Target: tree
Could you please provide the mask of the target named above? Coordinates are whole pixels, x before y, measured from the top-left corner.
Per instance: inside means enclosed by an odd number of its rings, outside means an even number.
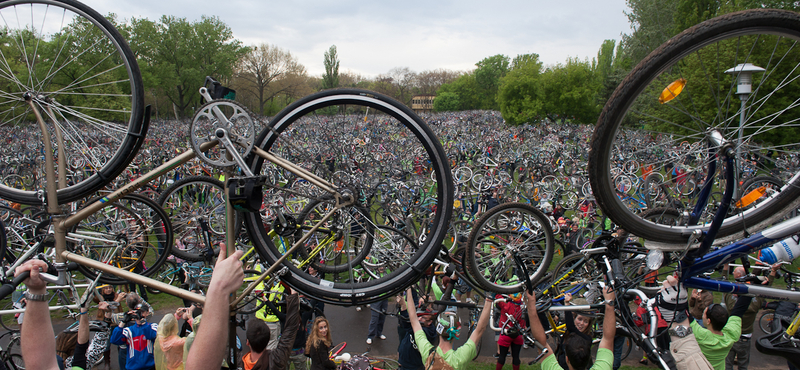
[[[394,88],[394,94],[391,95],[404,104],[409,104],[411,99],[411,90],[416,82],[416,73],[412,71],[407,67],[396,67],[389,71],[388,76],[391,78],[391,82]]]
[[[285,51],[278,47],[263,43],[259,46],[254,47],[240,59],[237,67],[234,87],[239,91],[246,93],[249,98],[255,102],[254,106],[256,111],[263,115],[265,114],[265,106],[277,96],[284,95],[294,98],[310,93],[307,83],[307,73],[305,69],[290,52]]]
[[[452,110],[465,110],[480,109],[478,97],[476,80],[473,73],[466,73],[450,83],[444,84],[437,91],[437,98],[434,102],[434,107],[436,106],[436,102],[443,93],[452,93],[457,96],[459,105],[458,108]]]
[[[325,74],[323,75],[322,84],[322,88],[325,89],[335,88],[339,86],[339,61],[337,53],[337,49],[335,45],[332,45],[329,50],[325,52],[324,57]]]
[[[476,63],[477,68],[474,73],[478,96],[479,104],[478,109],[498,109],[499,107],[496,98],[501,78],[508,72],[509,66],[509,57],[499,54],[484,59]]]
[[[437,95],[434,101],[433,106],[434,111],[438,112],[449,111],[456,111],[460,110],[461,105],[458,94],[451,92],[442,92]]]
[[[536,122],[542,113],[543,99],[540,78],[542,66],[537,54],[527,54],[515,58],[511,71],[502,79],[498,92],[497,99],[503,117],[509,124],[520,124]]]
[[[249,49],[242,46],[240,41],[233,39],[232,30],[216,17],[202,17],[200,21],[190,22],[183,18],[177,18],[170,16],[164,16],[157,22],[146,19],[131,19],[133,33],[131,46],[139,56],[139,67],[154,80],[158,82],[158,91],[169,99],[174,105],[178,114],[185,114],[187,109],[194,104],[196,108],[202,103],[198,90],[206,76],[212,76],[223,82],[232,77],[233,66]]]
[[[416,75],[416,85],[419,94],[429,95],[433,95],[443,84],[452,82],[462,74],[459,72],[442,69],[437,69],[435,70],[430,70],[421,72]]]
[[[540,78],[542,89],[542,115],[556,123],[559,117],[562,122],[569,117],[579,123],[591,124],[596,121],[600,109],[596,96],[598,89],[598,85],[588,62],[570,58],[565,65],[557,65],[547,69]]]

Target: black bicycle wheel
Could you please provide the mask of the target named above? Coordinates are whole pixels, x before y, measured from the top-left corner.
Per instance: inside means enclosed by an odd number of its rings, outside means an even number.
[[[519,203],[507,203],[496,207],[485,213],[476,223],[468,239],[466,248],[467,264],[466,270],[473,280],[484,289],[496,293],[513,293],[521,291],[525,286],[524,281],[519,277],[524,275],[518,268],[513,256],[515,254],[520,257],[525,264],[528,271],[527,279],[536,284],[546,273],[554,254],[554,237],[547,217],[537,209],[527,204]]]
[[[172,254],[179,258],[191,261],[201,261],[206,247],[200,220],[206,222],[210,231],[211,241],[214,246],[219,242],[225,241],[226,225],[226,212],[224,190],[224,184],[219,180],[206,176],[190,176],[177,181],[161,193],[158,203],[168,215],[174,231],[175,240],[172,250]]]
[[[718,134],[737,150],[739,176],[775,172],[778,162],[790,168],[782,168],[787,175],[781,180],[790,185],[750,208],[730,213],[719,230],[718,237],[735,234],[745,227],[755,229],[781,218],[786,207],[791,207],[800,193],[800,174],[797,170],[798,140],[793,124],[800,115],[800,106],[793,103],[800,88],[800,48],[794,47],[800,38],[800,15],[789,11],[758,9],[731,13],[701,23],[679,34],[650,54],[623,80],[602,111],[594,133],[588,166],[593,193],[604,211],[614,222],[632,233],[653,241],[685,244],[693,230],[706,230],[711,224],[706,219],[696,226],[668,226],[646,221],[634,209],[627,207],[613,186],[611,176],[622,160],[635,159],[644,167],[664,175],[663,187],[673,187],[692,178],[703,179],[709,164],[718,150],[706,137]],[[738,97],[736,75],[743,67],[732,68],[748,62],[764,70],[753,74],[751,93],[743,104]],[[695,203],[697,191],[682,195],[676,188],[675,201],[690,205]],[[741,111],[747,112],[740,122]]]
[[[376,155],[390,151],[399,155],[393,164],[402,174],[403,185],[392,200],[400,207],[407,210],[413,207],[429,211],[432,228],[404,265],[381,277],[363,282],[332,281],[313,277],[297,267],[295,261],[289,260],[284,263],[292,271],[282,279],[296,289],[330,303],[355,304],[382,300],[398,292],[416,280],[421,272],[432,262],[447,231],[447,221],[452,216],[453,186],[448,160],[440,143],[428,126],[406,106],[390,98],[369,91],[350,89],[339,89],[320,92],[296,101],[275,116],[256,141],[256,146],[304,168],[313,169],[318,177],[332,186],[338,192],[353,200],[345,203],[339,212],[354,214],[363,206],[370,189],[389,176],[384,165],[374,159]],[[246,226],[257,249],[267,263],[273,263],[283,255],[264,226],[274,220],[263,220],[260,214],[246,212]],[[320,199],[320,194],[328,192],[313,184],[304,190],[297,190],[273,187],[264,200],[280,197],[285,202]],[[254,173],[261,174],[277,170],[277,166],[252,153],[246,160]],[[363,222],[373,223],[372,218],[366,218]]]
[[[4,170],[25,176],[22,182],[0,184],[0,197],[23,204],[42,204],[35,192],[44,189],[44,167],[42,134],[25,96],[31,96],[34,104],[44,118],[55,143],[55,125],[63,135],[67,168],[57,170],[69,174],[68,186],[58,191],[58,203],[71,202],[85,197],[100,189],[123,171],[145,139],[147,128],[144,122],[144,96],[141,77],[135,56],[122,36],[108,20],[84,4],[71,0],[23,0],[0,2],[0,11],[6,47],[0,57],[0,73],[5,81],[0,88],[0,136],[19,138],[13,143],[0,146],[0,157],[14,159],[17,164]]]
[[[112,203],[106,203],[105,207],[75,225],[67,234],[67,250],[122,269],[134,272],[144,276],[152,276],[157,272],[170,254],[172,249],[173,233],[169,218],[160,206],[148,198],[135,194],[130,194]],[[104,283],[119,285],[128,282],[121,278],[104,273],[100,280]],[[94,279],[99,271],[79,264],[78,270],[87,277]],[[92,203],[102,198],[96,198]]]

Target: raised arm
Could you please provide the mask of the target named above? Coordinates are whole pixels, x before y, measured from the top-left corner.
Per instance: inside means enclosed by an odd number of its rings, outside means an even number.
[[[47,301],[42,301],[27,299],[21,334],[21,343],[22,355],[27,368],[37,369],[58,370],[58,365],[56,359],[56,349],[55,336],[51,320]],[[43,260],[29,260],[15,270],[15,276],[25,271],[30,271],[30,277],[24,282],[31,294],[46,294],[46,282],[41,279],[40,271],[45,271],[49,268]]]
[[[217,261],[208,290],[204,307],[202,324],[199,329],[191,348],[185,365],[186,369],[209,370],[218,370],[225,353],[225,345],[220,343],[219,338],[228,338],[229,296],[241,286],[244,276],[242,268],[242,262],[238,260],[244,252],[238,250],[226,259],[226,246],[222,243]]]
[[[490,318],[491,306],[493,302],[490,297],[486,297],[484,305],[476,327],[472,334],[470,335],[470,339],[477,345],[480,341]]]
[[[542,359],[542,360],[553,354],[553,350],[548,344],[545,331],[540,321],[536,307],[536,303],[535,292],[533,294],[526,292],[526,302],[531,332],[535,341],[543,345],[547,348],[547,354]]]
[[[605,310],[603,324],[603,336],[599,344],[599,348],[605,348],[613,351],[613,345],[616,329],[616,321],[614,305],[615,299],[615,294],[613,290],[609,285],[603,288],[603,294],[605,301]]]
[[[414,333],[418,331],[423,330],[419,322],[416,312],[416,307],[413,301],[413,294],[410,288],[406,290],[406,307],[408,314],[411,326]]]

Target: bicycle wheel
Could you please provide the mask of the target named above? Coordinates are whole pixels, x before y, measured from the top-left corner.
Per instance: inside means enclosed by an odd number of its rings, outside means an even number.
[[[773,334],[778,331],[774,328],[772,324],[774,319],[774,312],[764,312],[759,319],[759,326],[763,333],[768,334]]]
[[[24,370],[25,366],[23,358],[21,354],[10,354],[9,357],[9,362],[14,365],[8,369],[11,369]]]
[[[171,253],[173,231],[168,217],[160,206],[148,198],[134,194],[130,194],[113,203],[108,203],[102,209],[75,225],[67,234],[67,250],[125,270],[132,271],[144,276],[151,276],[156,273]],[[100,281],[110,284],[124,284],[127,280],[104,273]],[[79,264],[78,270],[87,277],[94,279],[99,272]]]
[[[520,278],[522,272],[518,268],[512,254],[516,253],[526,265],[529,274],[528,279],[535,284],[546,273],[554,253],[554,237],[547,217],[537,209],[527,204],[519,203],[508,203],[495,207],[486,213],[476,222],[468,239],[466,248],[467,264],[467,272],[482,288],[495,293],[513,293],[521,291],[526,285]]]
[[[650,240],[667,243],[685,243],[694,229],[708,230],[710,220],[694,226],[668,226],[645,221],[632,209],[625,206],[613,186],[611,172],[620,166],[619,159],[636,159],[645,167],[652,165],[655,171],[665,175],[664,185],[668,187],[680,181],[682,176],[695,170],[701,180],[717,148],[711,147],[706,139],[711,132],[718,133],[737,148],[740,168],[751,167],[758,174],[774,172],[778,160],[797,157],[800,147],[792,124],[800,115],[800,107],[793,103],[800,88],[799,49],[792,46],[800,39],[800,15],[787,11],[758,9],[727,14],[699,24],[679,34],[650,54],[623,80],[602,111],[593,136],[588,168],[593,192],[602,209],[614,222],[632,233]],[[800,175],[796,167],[790,169],[790,176],[780,179],[789,185],[749,209],[730,213],[719,230],[718,237],[736,234],[746,225],[752,228],[760,223],[765,225],[782,216],[782,212],[800,195]],[[730,69],[741,63],[752,63],[766,70],[752,75],[752,92],[742,105],[736,94],[737,82]],[[685,196],[676,191],[677,201],[693,206],[696,195]],[[744,123],[739,120],[743,105]]]
[[[553,285],[552,291],[548,292],[559,301],[563,301],[563,294],[570,293],[575,297],[582,296],[588,300],[591,305],[595,299],[603,299],[599,289],[599,285],[594,283],[602,280],[602,273],[594,260],[586,259],[582,263],[578,263],[584,258],[582,254],[571,254],[560,261],[553,271],[552,281]]]
[[[0,324],[5,330],[15,332],[19,332],[21,326],[18,320],[18,314],[2,314],[0,317]],[[3,305],[3,310],[10,310],[15,309],[22,308],[22,306],[15,307],[13,302],[8,298]]]
[[[256,140],[257,147],[314,172],[322,180],[332,184],[338,193],[352,194],[354,201],[340,208],[341,214],[357,214],[362,207],[374,212],[363,203],[373,187],[390,176],[389,170],[403,180],[402,192],[398,190],[391,201],[400,209],[409,210],[412,206],[429,211],[432,228],[404,265],[381,277],[363,282],[331,281],[314,277],[301,270],[290,260],[284,262],[292,272],[283,278],[292,287],[329,303],[350,304],[364,303],[381,300],[398,292],[418,278],[419,273],[432,262],[447,231],[453,203],[453,183],[448,160],[437,138],[424,122],[405,106],[390,98],[366,90],[338,89],[319,92],[299,100],[278,113]],[[265,262],[272,264],[284,254],[275,245],[265,225],[274,220],[262,220],[261,215],[245,212],[245,222],[254,244]],[[272,187],[269,197],[281,197],[286,200],[319,199],[323,190],[315,185],[300,191]],[[254,174],[262,174],[278,169],[276,165],[253,153],[246,160]],[[399,155],[391,170],[378,161],[358,159],[376,155],[355,155],[364,150],[380,153],[393,152]],[[375,227],[374,218],[370,217],[362,221]],[[339,171],[350,175],[345,177],[334,176]],[[431,181],[431,171],[436,181]],[[371,145],[359,145],[360,141]]]
[[[168,215],[176,238],[172,252],[177,257],[191,261],[202,261],[205,247],[205,242],[199,220],[207,222],[214,245],[225,240],[226,226],[226,213],[224,191],[224,184],[219,180],[206,176],[191,176],[182,179],[172,185],[164,191],[158,199],[158,203]]]
[[[180,275],[178,267],[176,263],[172,261],[167,260],[158,270],[152,277],[154,279],[170,285],[178,286],[183,283],[180,279]],[[162,292],[156,288],[146,287],[148,293],[155,294],[159,294]]]
[[[24,204],[42,204],[35,193],[44,186],[44,160],[40,157],[44,149],[41,131],[24,95],[31,94],[34,104],[45,119],[55,144],[54,122],[63,134],[67,163],[83,163],[83,167],[56,169],[70,175],[70,185],[58,191],[58,203],[71,202],[87,196],[103,187],[125,169],[144,140],[148,128],[144,121],[144,98],[140,72],[134,55],[121,35],[108,20],[84,4],[70,0],[2,1],[0,8],[5,48],[0,58],[0,70],[5,82],[0,85],[0,118],[0,136],[18,138],[13,144],[0,146],[0,158],[20,158],[27,153],[32,156],[25,171],[16,171],[29,177],[21,182],[0,184],[0,197]],[[32,184],[33,188],[19,184]]]

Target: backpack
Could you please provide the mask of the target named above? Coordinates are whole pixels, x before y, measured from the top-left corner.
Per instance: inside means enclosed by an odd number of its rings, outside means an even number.
[[[339,366],[339,370],[374,370],[370,363],[369,359],[365,356],[361,355],[353,355],[349,361]]]

